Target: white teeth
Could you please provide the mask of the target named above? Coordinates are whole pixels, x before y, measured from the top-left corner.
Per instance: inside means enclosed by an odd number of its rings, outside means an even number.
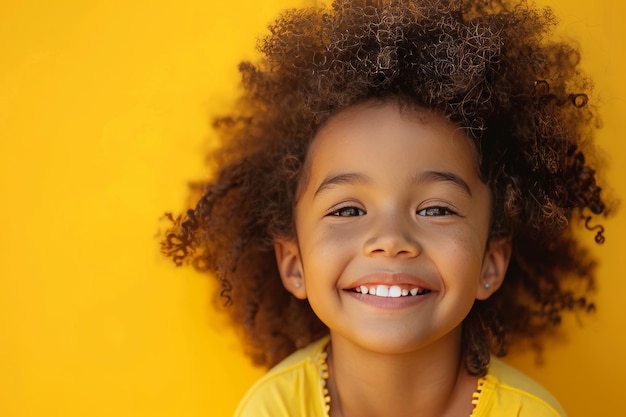
[[[389,287],[388,287],[384,285],[378,285],[376,288],[376,292],[375,294],[376,296],[387,297],[389,296]]]
[[[401,292],[402,292],[401,288],[397,286],[393,286],[389,287],[389,293],[388,291],[389,297],[391,297],[396,298],[401,296]]]
[[[390,297],[392,298],[405,297],[410,295],[415,296],[420,292],[420,288],[413,288],[410,290],[396,285],[388,286],[384,285],[380,285],[369,287],[362,285],[353,289],[359,293],[372,295],[382,297]]]

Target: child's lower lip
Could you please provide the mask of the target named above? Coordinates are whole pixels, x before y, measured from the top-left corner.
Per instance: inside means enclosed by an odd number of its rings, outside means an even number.
[[[383,297],[372,295],[359,293],[354,291],[344,291],[348,295],[359,301],[378,308],[385,309],[403,309],[418,305],[430,299],[433,293],[431,292],[424,294],[415,296],[397,297]]]

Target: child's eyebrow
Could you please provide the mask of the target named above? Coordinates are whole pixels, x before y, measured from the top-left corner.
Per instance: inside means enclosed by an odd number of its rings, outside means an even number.
[[[410,183],[417,185],[432,182],[450,182],[457,186],[465,192],[471,197],[472,193],[470,188],[466,181],[456,174],[452,172],[444,171],[420,171],[411,177]],[[366,175],[358,173],[340,173],[342,174],[331,175],[324,179],[314,194],[314,199],[318,194],[335,185],[350,184],[366,184],[371,183],[371,179]]]
[[[419,184],[423,183],[443,181],[450,182],[458,186],[464,191],[471,197],[472,193],[470,188],[466,181],[455,173],[447,171],[422,171],[415,174],[412,179],[411,182],[415,184]]]
[[[319,194],[325,190],[335,185],[348,184],[366,184],[371,182],[370,178],[364,174],[354,173],[342,173],[335,175],[331,175],[324,179],[324,180],[315,192],[314,198]]]

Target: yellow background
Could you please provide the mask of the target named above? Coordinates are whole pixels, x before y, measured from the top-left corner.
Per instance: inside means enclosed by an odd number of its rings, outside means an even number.
[[[165,210],[178,211],[184,207],[187,181],[204,176],[203,155],[210,137],[209,116],[232,100],[238,78],[236,62],[254,56],[255,40],[279,9],[299,2],[295,0],[213,2],[209,1],[33,0],[3,0],[0,5],[0,361],[0,417],[79,416],[229,416],[244,391],[262,372],[249,366],[237,342],[221,318],[212,314],[208,280],[189,270],[176,269],[158,254],[159,218]],[[542,368],[534,368],[532,355],[519,355],[509,359],[555,392],[572,417],[616,415],[623,411],[622,381],[626,372],[624,323],[626,286],[620,249],[626,247],[626,225],[623,214],[605,222],[607,243],[595,250],[601,260],[597,298],[598,312],[595,318],[566,321],[567,335],[549,345]],[[559,33],[580,43],[584,67],[593,75],[603,108],[604,126],[596,140],[604,149],[609,166],[607,178],[617,195],[626,196],[623,124],[626,106],[624,3],[616,0],[582,1],[557,0],[552,3],[562,21]]]

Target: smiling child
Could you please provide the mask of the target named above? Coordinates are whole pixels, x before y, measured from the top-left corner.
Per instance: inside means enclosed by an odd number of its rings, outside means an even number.
[[[557,401],[534,381],[498,360],[511,344],[537,343],[558,324],[564,310],[593,310],[586,297],[593,281],[592,262],[571,235],[571,225],[607,212],[588,159],[595,118],[587,97],[587,80],[577,71],[578,53],[566,44],[552,42],[545,36],[553,22],[551,11],[506,1],[373,1],[336,0],[330,8],[289,10],[279,18],[261,44],[262,61],[241,64],[244,92],[236,110],[215,122],[225,141],[211,157],[216,169],[195,209],[175,219],[162,248],[177,264],[188,263],[217,276],[232,322],[244,329],[252,359],[272,369],[249,391],[236,412],[236,416],[565,416]],[[601,226],[595,240],[604,240]]]

